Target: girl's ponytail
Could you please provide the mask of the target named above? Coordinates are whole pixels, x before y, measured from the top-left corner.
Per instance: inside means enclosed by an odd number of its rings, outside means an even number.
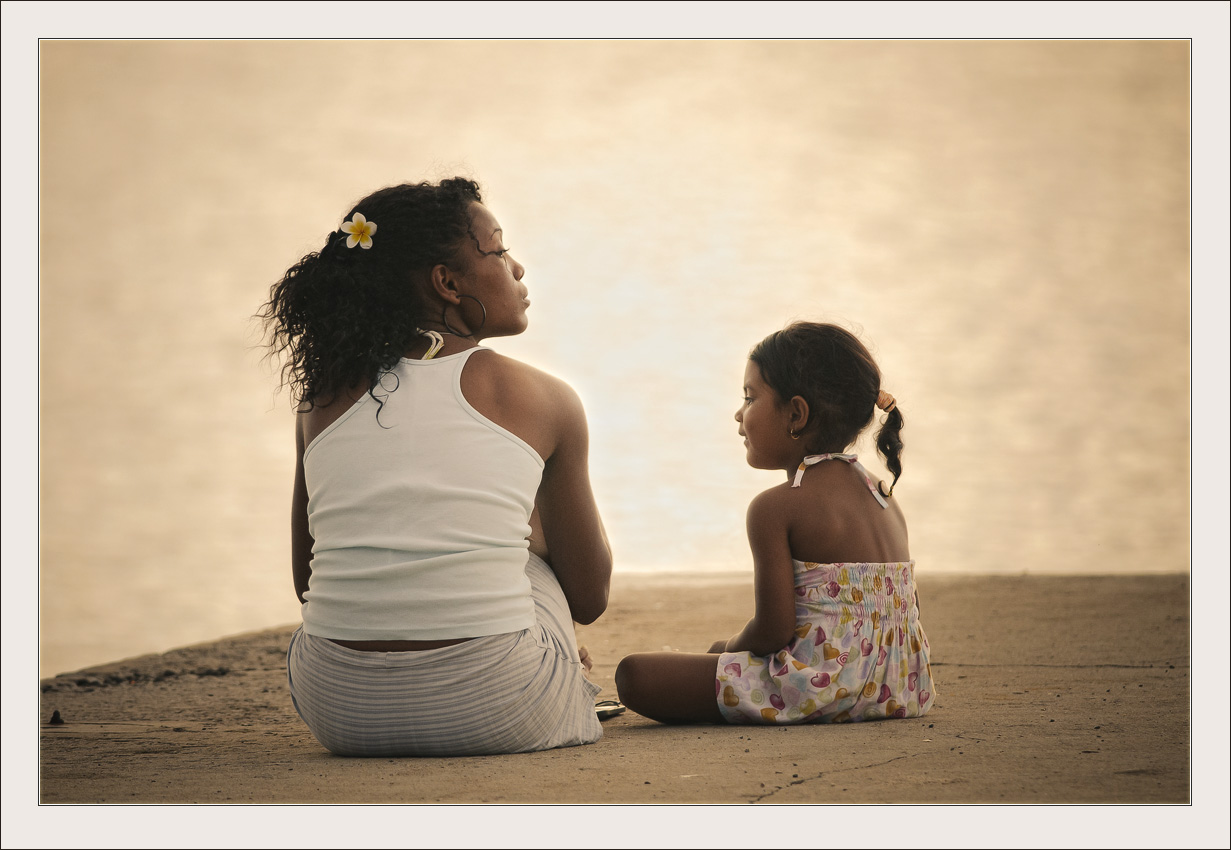
[[[887,469],[894,475],[887,495],[891,495],[902,470],[901,455],[903,448],[903,444],[900,433],[904,425],[904,418],[896,403],[888,411],[885,421],[877,434],[876,441],[877,450],[885,460]]]

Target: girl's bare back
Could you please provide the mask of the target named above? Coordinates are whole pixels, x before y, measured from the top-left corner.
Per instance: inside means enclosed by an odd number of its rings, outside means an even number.
[[[815,563],[892,563],[910,560],[906,522],[896,498],[885,499],[889,507],[882,508],[856,468],[845,462],[834,460],[811,465],[796,489],[788,482],[773,488],[775,499],[787,520],[791,556],[796,560]]]

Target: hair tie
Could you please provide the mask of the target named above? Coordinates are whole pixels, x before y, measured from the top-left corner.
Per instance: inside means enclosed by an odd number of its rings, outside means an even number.
[[[337,245],[343,235],[340,231],[334,230],[327,235],[325,243],[318,253],[322,256],[334,262],[341,262],[344,257],[342,253],[336,250]]]
[[[893,410],[896,405],[896,399],[890,394],[882,390],[878,394],[876,405],[878,408],[887,413]]]

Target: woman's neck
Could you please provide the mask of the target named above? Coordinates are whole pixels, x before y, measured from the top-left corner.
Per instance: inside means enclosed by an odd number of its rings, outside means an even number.
[[[481,340],[470,337],[465,337],[445,331],[437,330],[435,332],[440,334],[442,341],[440,348],[433,354],[433,358],[437,358],[457,354],[477,346]],[[422,359],[433,344],[433,340],[424,334],[414,340],[403,353],[403,357],[410,359]]]

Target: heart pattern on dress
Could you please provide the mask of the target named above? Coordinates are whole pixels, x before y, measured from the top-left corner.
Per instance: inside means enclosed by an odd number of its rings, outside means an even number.
[[[912,563],[872,565],[851,564],[835,565],[816,564],[803,573],[796,563],[796,622],[789,644],[774,653],[759,656],[746,651],[727,654],[716,675],[715,691],[719,708],[729,721],[780,725],[807,722],[844,722],[921,716],[933,700],[927,640],[912,604],[914,594]]]

